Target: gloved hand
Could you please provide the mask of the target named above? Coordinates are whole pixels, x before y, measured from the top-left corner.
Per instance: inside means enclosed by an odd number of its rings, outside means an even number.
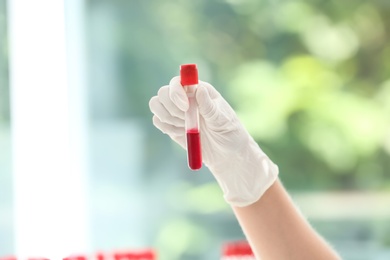
[[[200,120],[200,128],[203,162],[208,167],[215,177],[223,191],[225,200],[233,206],[243,207],[256,202],[273,183],[277,179],[278,168],[259,147],[241,123],[233,109],[214,87],[208,83],[200,81],[196,93],[196,100],[198,105]],[[170,82],[168,86],[164,86],[159,89],[157,96],[152,97],[149,103],[150,108],[153,114],[153,122],[156,127],[186,149],[186,138],[184,116],[189,106],[186,94],[180,82],[180,77],[175,77]]]

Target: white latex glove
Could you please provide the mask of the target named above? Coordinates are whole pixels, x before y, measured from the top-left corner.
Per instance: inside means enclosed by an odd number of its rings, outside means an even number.
[[[203,161],[213,174],[223,191],[225,200],[233,206],[243,207],[256,202],[273,183],[277,179],[278,168],[259,147],[241,123],[234,111],[224,98],[219,94],[215,88],[208,83],[200,81],[196,94],[196,100],[199,108],[201,141]],[[159,89],[157,96],[152,97],[149,103],[150,108],[153,114],[153,122],[156,127],[186,149],[186,138],[184,116],[188,106],[188,99],[184,90],[180,83],[180,77],[175,77],[170,82],[168,86],[164,86]]]

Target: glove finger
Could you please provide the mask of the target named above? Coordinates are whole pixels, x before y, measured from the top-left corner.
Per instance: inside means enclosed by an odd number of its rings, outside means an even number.
[[[185,116],[185,112],[178,108],[169,97],[169,86],[163,86],[165,87],[161,87],[158,92],[158,97],[160,102],[172,116],[179,118],[183,120],[184,120]]]
[[[180,110],[184,111],[184,112],[188,110],[189,106],[188,99],[186,94],[180,82],[180,77],[179,76],[172,78],[172,79],[169,84],[169,96],[172,101]]]
[[[177,143],[184,149],[186,150],[186,139],[185,135],[174,135],[176,136],[171,136],[172,140],[173,140]],[[184,129],[183,130],[184,132]]]
[[[169,137],[177,143],[183,148],[186,149],[186,138],[184,134],[185,130],[184,127],[178,127],[161,122],[158,118],[159,117],[154,116],[153,119],[153,123],[159,130],[165,134],[169,135]]]
[[[160,121],[165,123],[179,127],[184,127],[185,123],[183,119],[178,118],[171,115],[166,108],[162,105],[157,96],[155,96],[150,100],[149,105],[151,111],[155,116],[159,118]]]
[[[184,136],[185,131],[184,127],[177,127],[177,126],[162,122],[157,116],[153,116],[153,123],[155,126],[157,128],[162,132],[171,136],[171,137],[176,136]]]
[[[210,83],[202,81],[199,81],[199,85],[203,85],[207,90],[211,98],[214,99],[218,98],[220,95],[220,94]]]
[[[212,118],[215,114],[216,110],[216,106],[214,102],[210,96],[206,86],[205,88],[204,84],[200,85],[199,86],[196,92],[196,99],[198,106],[199,112],[203,117],[203,118],[207,120]]]

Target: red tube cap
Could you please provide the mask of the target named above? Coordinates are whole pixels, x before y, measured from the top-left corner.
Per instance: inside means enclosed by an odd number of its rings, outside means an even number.
[[[181,65],[180,70],[181,82],[181,86],[198,84],[198,72],[196,64],[183,64],[185,65]]]

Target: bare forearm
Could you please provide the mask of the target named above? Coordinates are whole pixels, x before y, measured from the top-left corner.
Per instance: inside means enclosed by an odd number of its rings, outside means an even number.
[[[294,205],[281,183],[277,180],[258,201],[253,204],[246,207],[232,207],[256,255],[262,259],[297,259],[301,260],[310,259],[322,259],[327,260],[336,259],[340,259],[337,255],[323,239],[313,230]]]

